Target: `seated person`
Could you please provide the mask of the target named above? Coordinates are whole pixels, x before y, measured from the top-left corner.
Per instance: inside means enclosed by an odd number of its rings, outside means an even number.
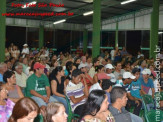
[[[79,68],[84,75],[85,75],[85,79],[88,87],[89,90],[92,84],[93,84],[93,80],[91,76],[87,73],[87,69],[85,64],[80,64],[78,68],[78,70]],[[83,79],[81,79],[82,81],[83,84]]]
[[[112,72],[114,68],[112,65],[113,64],[109,64],[105,65],[105,70],[107,71],[105,71],[108,77],[109,75],[111,77],[110,81],[114,83],[116,82],[116,80],[115,76]]]
[[[138,81],[140,74],[140,69],[136,68],[135,67],[132,71],[132,72],[135,77],[135,79],[133,79],[130,85],[130,89],[129,87],[130,92],[126,95],[128,95],[128,101],[126,107],[127,111],[128,109],[128,112],[131,107],[134,107],[134,111],[133,112],[134,114],[139,116],[140,111],[142,106],[142,102],[141,98],[142,98],[140,93],[141,89],[141,84],[139,80]]]
[[[46,108],[46,115],[44,121],[45,122],[67,122],[67,114],[65,112],[65,108],[63,104],[59,103],[55,102],[57,103],[52,103],[54,102],[50,103],[49,103]]]
[[[22,98],[15,104],[15,105],[13,109],[11,117],[10,117],[8,122],[33,122],[36,117],[39,113],[40,110],[36,102],[30,98],[26,97]]]
[[[90,69],[88,73],[92,78],[93,78],[96,73],[95,68],[97,66],[99,66],[99,60],[96,58],[94,58],[93,61],[93,65]]]
[[[80,118],[81,122],[109,122],[115,122],[115,120],[113,116],[109,110],[108,109],[108,104],[109,106],[108,99],[108,98],[105,91],[101,90],[93,90],[89,95],[89,96],[82,110],[83,110]]]
[[[116,80],[119,80],[121,78],[118,76],[124,75],[122,74],[126,71],[123,69],[122,70],[122,66],[121,62],[117,62],[115,66],[115,70],[113,74],[115,75]]]
[[[8,89],[8,98],[12,100],[12,101],[16,103],[19,99],[24,97],[23,93],[22,93],[21,89],[18,85],[14,85],[16,84],[16,80],[15,73],[13,71],[9,71],[9,70],[5,72],[3,78],[3,80],[7,83],[5,85],[7,91]]]
[[[7,94],[8,92],[4,86],[4,85],[1,81],[0,83],[0,121],[3,122],[7,122],[12,113],[13,108],[15,104],[15,103],[11,101],[11,100],[7,98]]]
[[[65,89],[64,86],[64,82],[65,80],[64,75],[64,71],[62,67],[63,66],[57,66],[52,72],[50,75],[51,77],[50,79],[51,83],[51,87],[53,96],[57,101],[62,103],[62,105],[63,103],[66,109],[66,113],[68,113],[68,106],[65,98],[64,89]]]
[[[99,65],[98,67],[97,65],[95,71],[98,72],[94,75],[93,79],[95,84],[96,82],[97,84],[98,80],[106,79],[110,79],[110,76],[106,76],[108,75],[104,72],[104,66],[103,65]]]
[[[103,79],[102,82],[102,88],[106,93],[107,97],[108,95],[108,99],[109,105],[111,102],[110,97],[110,93],[112,89],[112,87],[115,83],[112,82],[108,79]]]
[[[141,118],[138,116],[131,113],[126,110],[125,111],[125,107],[127,103],[128,98],[127,97],[127,90],[126,92],[125,88],[121,87],[116,86],[118,87],[114,87],[110,93],[111,101],[111,105],[109,105],[109,110],[112,114],[114,117],[116,122],[143,122],[142,118]]]
[[[24,73],[23,72],[23,67],[21,63],[17,62],[15,65],[15,73],[16,79],[16,83],[21,89],[23,93],[24,91],[24,89],[26,86],[27,75]]]
[[[146,94],[152,95],[152,98],[154,98],[155,91],[153,82],[151,78],[148,77],[151,75],[151,71],[148,69],[144,69],[142,72],[143,78],[139,78],[139,79],[141,83],[141,91],[142,95]],[[149,90],[150,91],[151,88],[152,93],[150,94]]]
[[[34,65],[34,74],[33,74],[27,79],[27,83],[26,87],[27,85],[25,92],[26,92],[26,96],[31,97],[39,106],[40,107],[46,108],[44,107],[50,102],[56,102],[57,100],[51,96],[49,95],[51,94],[49,81],[46,75],[44,75],[44,68],[46,67],[38,62],[37,61]]]
[[[83,107],[84,102],[85,104],[86,99],[88,96],[88,89],[87,84],[85,80],[85,77],[81,72],[79,69],[75,69],[74,71],[73,69],[72,76],[72,80],[70,80],[66,88],[66,93],[68,97],[70,100],[70,102],[72,110],[75,114],[79,114],[79,115],[81,114],[81,110]],[[84,80],[84,86],[81,82],[81,78],[83,78]]]

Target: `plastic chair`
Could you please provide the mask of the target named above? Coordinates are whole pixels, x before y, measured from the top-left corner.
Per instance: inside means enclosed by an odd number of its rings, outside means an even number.
[[[71,107],[69,98],[66,96],[66,101],[68,105],[68,114],[69,112],[68,118],[68,122],[72,122],[72,119],[75,119],[81,117],[77,114],[75,114],[72,112],[72,108]]]
[[[149,122],[157,122],[155,121],[159,122],[162,122],[163,120],[163,111],[159,110],[152,110],[148,112],[146,116],[146,121]]]
[[[155,94],[155,99],[157,97],[161,98],[160,99],[161,102],[163,99],[163,91],[159,93],[160,92],[157,92]]]
[[[149,104],[153,104],[154,107],[154,102],[152,96],[150,95],[143,95],[142,98],[142,103],[143,101],[145,116],[148,112],[147,105]]]

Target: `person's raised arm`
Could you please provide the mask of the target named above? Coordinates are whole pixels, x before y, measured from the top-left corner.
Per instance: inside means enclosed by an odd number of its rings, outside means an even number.
[[[83,74],[80,76],[83,78],[84,88],[84,94],[87,98],[89,94],[88,90],[88,87],[85,79],[85,75]]]

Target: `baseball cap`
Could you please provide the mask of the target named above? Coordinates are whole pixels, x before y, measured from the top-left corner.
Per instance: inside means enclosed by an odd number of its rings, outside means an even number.
[[[108,68],[109,69],[113,69],[115,68],[111,65],[113,64],[109,64],[105,65],[106,70]]]
[[[151,73],[150,69],[144,69],[142,72],[143,75],[147,75],[145,74],[151,75]]]
[[[34,69],[38,69],[39,68],[44,69],[45,67],[45,66],[38,62],[37,61],[34,65]]]
[[[129,72],[124,72],[123,74],[123,78],[125,79],[129,78],[134,79],[137,78]]]
[[[25,46],[29,46],[26,44],[22,45]]]
[[[87,66],[85,65],[87,64],[80,64],[78,67],[78,69],[80,69]]]

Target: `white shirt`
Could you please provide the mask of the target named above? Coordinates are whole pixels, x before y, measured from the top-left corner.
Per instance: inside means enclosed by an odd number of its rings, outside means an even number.
[[[106,75],[111,77],[110,81],[114,83],[116,83],[116,79],[114,74],[112,73]]]
[[[102,90],[102,89],[98,82],[94,84],[90,87],[89,92],[89,93],[93,90],[98,90],[96,89],[101,90]]]
[[[16,80],[16,84],[21,87],[25,88],[26,86],[27,75],[26,74],[22,72],[23,73],[19,74],[15,71]]]
[[[25,53],[25,54],[23,54],[22,58],[23,57],[24,59],[25,55],[26,54],[29,54],[29,49],[27,48],[23,48],[22,53]]]

